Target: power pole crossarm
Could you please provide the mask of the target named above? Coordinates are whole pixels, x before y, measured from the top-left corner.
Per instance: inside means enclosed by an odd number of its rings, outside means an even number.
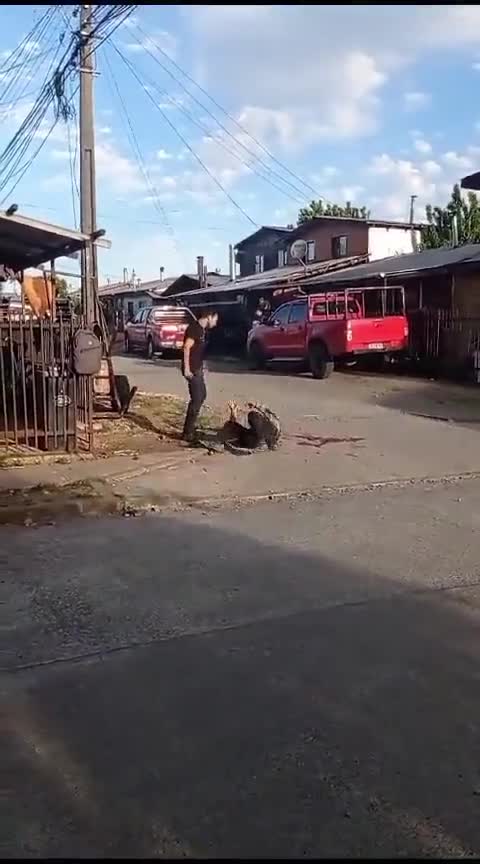
[[[92,22],[93,6],[89,4],[80,4],[80,35],[81,41],[80,64],[80,194],[81,228],[82,232],[92,237],[96,230],[95,146],[93,97],[94,59],[92,34]],[[82,306],[87,322],[92,323],[96,316],[96,301],[98,282],[96,247],[92,239],[82,255]]]

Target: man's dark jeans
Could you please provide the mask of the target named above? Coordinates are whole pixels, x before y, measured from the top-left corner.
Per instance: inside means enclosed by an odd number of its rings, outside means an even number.
[[[195,373],[192,378],[188,381],[188,385],[190,400],[187,410],[184,426],[183,437],[187,439],[192,439],[195,433],[196,424],[201,408],[207,397],[207,393],[203,369]]]

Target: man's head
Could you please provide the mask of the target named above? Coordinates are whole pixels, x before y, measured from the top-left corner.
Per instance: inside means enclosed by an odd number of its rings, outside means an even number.
[[[211,308],[206,308],[208,309],[201,310],[197,320],[205,329],[212,329],[216,327],[218,323],[219,316],[217,311]]]

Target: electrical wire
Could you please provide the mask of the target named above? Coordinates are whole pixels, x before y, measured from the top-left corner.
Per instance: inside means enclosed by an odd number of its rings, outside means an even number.
[[[123,113],[121,115],[122,123],[125,119],[124,127],[139,168],[144,178],[146,185],[150,192],[153,198],[153,202],[163,221],[164,226],[170,235],[174,244],[177,254],[180,254],[173,227],[170,222],[166,211],[161,202],[159,194],[156,188],[152,183],[142,155],[136,134],[124,100],[117,82],[106,51],[104,50],[102,56],[104,57],[106,66],[106,79],[113,95],[113,88],[114,88],[121,106]]]
[[[212,130],[195,117],[192,113],[166,91],[160,89],[156,83],[144,76],[148,83],[157,93],[162,99],[166,99],[173,105],[210,139],[245,166],[251,171],[270,185],[296,203],[296,205],[304,206],[305,202],[304,193],[299,190],[300,198],[295,196],[272,180],[269,176],[261,172],[256,166],[255,161],[246,161],[243,156],[228,146],[224,139],[213,134]],[[240,144],[234,137],[235,143]],[[111,45],[115,45],[114,40]],[[283,182],[283,178],[279,178]]]
[[[14,176],[21,175],[12,188],[16,186],[40,151],[61,116],[66,120],[72,111],[70,100],[64,95],[67,83],[77,71],[78,62],[82,54],[84,43],[81,33],[72,32],[61,58],[53,70],[48,80],[44,82],[34,104],[19,128],[0,155],[0,190],[4,190]],[[116,6],[108,4],[94,9],[90,18],[92,47],[89,56],[132,14],[136,7],[123,4]],[[41,144],[25,165],[20,164],[39,132],[51,106],[55,106],[54,119]],[[60,42],[50,67],[52,67],[62,46]],[[58,7],[49,7],[49,9],[58,12]]]
[[[163,55],[180,73],[203,93],[217,109],[223,113],[242,133],[247,135],[268,157],[291,176],[307,188],[319,198],[326,200],[324,196],[320,195],[318,191],[281,161],[260,141],[253,135],[217,101],[191,76],[157,44],[153,43],[157,51]],[[134,25],[139,32],[146,38],[152,41],[138,23]],[[184,90],[194,99],[196,99],[185,86],[181,85]]]
[[[113,48],[135,78],[144,92],[169,126],[196,160],[205,172],[239,212],[257,229],[259,226],[233,197],[203,161],[186,139],[152,97],[150,93],[142,82],[135,69],[127,58],[124,57],[116,46],[112,43]]]
[[[270,174],[292,189],[296,194],[301,196],[301,198],[293,198],[291,193],[289,197],[297,203],[305,204],[305,190],[303,190],[276,171],[263,159],[243,142],[236,137],[216,116],[209,108],[189,91],[179,78],[175,75],[150,51],[146,45],[137,39],[137,43],[174,82],[181,87],[184,91],[206,114],[212,118],[217,125],[237,146],[241,148]],[[193,122],[200,125],[196,119],[179,103],[176,104],[178,108],[192,118]],[[243,162],[262,178],[267,179],[264,175],[255,170],[252,163]],[[222,147],[222,139],[214,138]],[[155,42],[149,37],[147,37],[152,44],[157,47]],[[277,189],[284,190],[270,181]],[[238,159],[242,160],[241,156],[234,154]],[[168,99],[171,101],[173,97],[169,97],[166,93]],[[208,131],[211,136],[211,130]]]

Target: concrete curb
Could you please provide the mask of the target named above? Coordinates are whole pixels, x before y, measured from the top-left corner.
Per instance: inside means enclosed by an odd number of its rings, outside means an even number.
[[[264,501],[276,501],[306,499],[317,499],[361,492],[372,492],[384,489],[398,489],[417,486],[435,486],[453,484],[465,481],[480,479],[480,471],[459,474],[447,475],[439,477],[425,477],[393,478],[381,481],[334,486],[325,486],[312,489],[275,491],[246,495],[226,494],[228,495],[192,499],[187,502],[172,494],[165,497],[169,500],[159,503],[153,497],[149,499],[147,495],[138,498],[125,496],[125,504],[127,515],[132,515],[150,512],[161,512],[172,508],[183,509],[213,508],[222,506],[226,504],[239,504],[260,503]]]

